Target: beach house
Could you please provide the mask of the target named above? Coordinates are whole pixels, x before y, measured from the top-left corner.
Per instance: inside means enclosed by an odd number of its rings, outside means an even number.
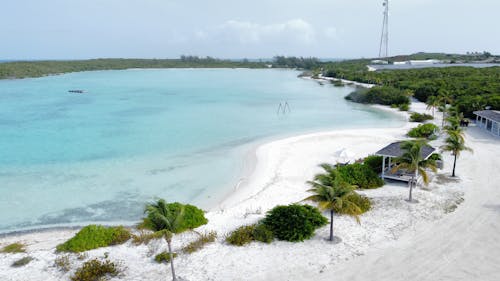
[[[472,112],[476,115],[476,122],[477,126],[496,136],[500,136],[500,112],[495,110],[484,110],[480,111],[476,111]]]
[[[408,182],[412,179],[413,174],[401,169],[396,171],[392,171],[392,169],[396,163],[394,163],[393,158],[397,158],[403,156],[404,152],[401,148],[402,141],[400,141],[389,144],[374,154],[383,157],[381,178],[386,179],[390,179]],[[421,150],[421,155],[422,159],[428,159],[436,149],[428,145],[424,145]]]

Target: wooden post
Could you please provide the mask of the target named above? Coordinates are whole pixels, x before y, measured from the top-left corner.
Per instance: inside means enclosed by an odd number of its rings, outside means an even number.
[[[382,178],[384,178],[385,174],[385,164],[386,156],[383,156],[383,160],[382,171]]]

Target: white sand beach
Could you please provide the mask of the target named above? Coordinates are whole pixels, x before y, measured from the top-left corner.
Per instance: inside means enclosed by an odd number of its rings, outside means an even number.
[[[450,179],[452,156],[444,152],[445,168],[436,175],[428,186],[416,188],[414,196],[420,203],[410,204],[405,201],[408,191],[405,183],[389,182],[382,188],[361,192],[373,199],[373,209],[361,216],[361,225],[347,216],[334,216],[334,234],[343,240],[335,245],[326,240],[329,231],[328,226],[319,229],[311,240],[300,243],[276,241],[270,244],[254,243],[241,247],[231,246],[224,242],[224,235],[241,225],[253,223],[264,217],[266,211],[278,204],[287,204],[300,201],[308,195],[306,182],[322,170],[317,166],[321,163],[334,163],[341,160],[334,153],[344,148],[353,154],[351,161],[372,154],[393,141],[404,139],[407,129],[418,124],[408,123],[402,128],[345,130],[297,136],[264,144],[256,150],[257,166],[251,175],[243,181],[231,195],[206,215],[210,223],[196,230],[200,232],[216,230],[219,240],[192,254],[181,254],[175,261],[177,274],[186,280],[437,280],[498,280],[500,276],[500,189],[500,168],[496,165],[500,156],[500,141],[473,127],[467,129],[466,144],[475,150],[473,155],[465,151],[457,162],[457,179]],[[28,252],[35,260],[21,269],[11,267],[12,262],[28,254],[0,254],[0,280],[18,281],[23,280],[67,280],[74,270],[85,262],[72,255],[72,271],[63,273],[53,266],[56,257],[55,246],[72,236],[76,230],[54,230],[35,233],[7,236],[0,239],[0,246],[19,241],[26,243]],[[135,246],[131,243],[88,251],[88,257],[101,257],[108,253],[111,260],[120,261],[125,271],[116,280],[157,280],[170,278],[170,269],[153,261],[154,254],[166,249],[166,242],[158,241],[146,245]],[[174,236],[173,243],[175,251],[196,237],[192,232]],[[413,102],[412,111],[425,111],[425,105]],[[441,144],[439,139],[430,143],[436,147]]]

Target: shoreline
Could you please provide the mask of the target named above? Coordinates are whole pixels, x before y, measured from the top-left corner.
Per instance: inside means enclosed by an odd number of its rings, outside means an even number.
[[[408,193],[406,185],[391,181],[379,189],[359,191],[373,199],[373,209],[362,216],[359,226],[351,217],[334,216],[334,231],[343,241],[337,244],[330,244],[324,239],[328,234],[328,227],[319,228],[314,237],[301,243],[291,243],[276,241],[270,244],[254,243],[241,247],[228,246],[224,241],[224,236],[239,226],[254,223],[263,217],[266,211],[274,206],[298,202],[308,195],[306,181],[321,170],[317,165],[324,162],[336,163],[335,151],[346,149],[353,152],[352,160],[367,156],[393,141],[405,138],[406,129],[418,123],[405,122],[403,126],[395,128],[333,130],[295,136],[264,143],[256,148],[255,153],[258,163],[247,183],[242,185],[223,201],[219,209],[214,208],[205,214],[210,223],[195,230],[199,232],[217,231],[218,235],[216,242],[209,244],[201,251],[188,255],[182,254],[177,258],[176,271],[186,280],[264,280],[287,276],[288,280],[307,280],[310,276],[342,266],[348,261],[357,261],[359,256],[367,255],[378,249],[384,249],[398,242],[401,237],[435,221],[449,216],[446,210],[458,206],[469,181],[465,171],[474,164],[469,157],[461,161],[458,172],[464,175],[464,182],[456,184],[434,182],[428,187],[415,189],[415,196],[421,203],[409,205],[404,201]],[[10,268],[9,264],[21,255],[0,255],[0,267],[4,266],[6,270],[0,276],[12,281],[22,280],[27,276],[39,280],[53,281],[68,278],[72,272],[62,273],[52,266],[54,259],[59,256],[54,252],[54,247],[72,236],[77,230],[58,230],[28,233],[0,238],[1,245],[18,241],[26,242],[29,254],[36,258],[33,264],[20,270]],[[108,252],[111,259],[124,262],[127,267],[123,280],[156,280],[165,276],[165,266],[154,262],[150,253],[165,249],[165,241],[158,241],[150,245],[135,246],[130,242],[120,245],[92,250],[85,253],[90,257],[99,257]],[[192,233],[183,233],[174,236],[174,252],[197,237]],[[413,104],[412,110],[426,109],[422,104]],[[82,262],[72,257],[73,269]],[[447,174],[450,168],[448,164],[441,174]],[[451,155],[444,155],[447,164],[451,159]]]

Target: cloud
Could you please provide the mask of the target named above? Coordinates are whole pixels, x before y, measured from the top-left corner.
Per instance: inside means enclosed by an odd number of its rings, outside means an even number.
[[[309,23],[302,19],[293,19],[280,23],[264,24],[254,23],[246,21],[229,20],[222,24],[210,30],[200,31],[197,32],[197,38],[211,38],[220,41],[224,41],[237,42],[241,44],[259,44],[274,43],[310,45],[316,42],[316,32],[314,27]],[[201,33],[205,36],[200,36]]]

